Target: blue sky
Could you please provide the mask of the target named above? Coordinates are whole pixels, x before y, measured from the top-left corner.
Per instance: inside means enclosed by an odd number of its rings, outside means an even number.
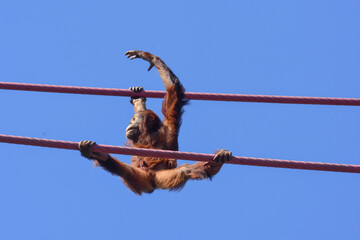
[[[128,50],[136,49],[149,51],[161,57],[178,76],[188,91],[205,92],[332,97],[360,97],[360,3],[356,1],[56,1],[31,1],[1,0],[0,5],[0,81],[81,86],[123,88],[138,85],[150,90],[164,90],[161,81],[156,71],[147,72],[148,65],[140,60],[130,61],[122,55]],[[0,179],[0,239],[15,239],[209,239],[360,239],[360,205],[359,174],[352,174],[228,165],[211,181],[190,181],[181,192],[157,191],[150,195],[137,196],[128,190],[119,179],[97,168],[75,151],[15,145],[0,143],[1,158]],[[360,107],[296,105],[192,101],[186,108],[179,140],[181,151],[211,153],[220,148],[231,150],[234,155],[295,160],[360,164],[359,129]],[[125,129],[133,113],[129,98],[12,91],[0,90],[1,110],[0,134],[4,134],[74,141],[89,139],[102,144],[122,145],[126,142]],[[148,99],[148,107],[160,114],[161,99]],[[129,163],[130,157],[118,155],[119,159]]]

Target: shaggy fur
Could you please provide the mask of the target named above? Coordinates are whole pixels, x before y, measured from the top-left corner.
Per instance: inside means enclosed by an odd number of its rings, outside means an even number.
[[[177,167],[176,159],[170,159],[150,157],[133,156],[130,165],[124,163],[109,155],[106,161],[97,161],[99,165],[109,172],[122,178],[124,183],[135,193],[141,195],[142,192],[150,193],[157,189],[180,190],[186,183],[190,179],[203,179],[210,178],[218,172],[222,166],[222,162],[199,162],[192,165],[186,164]],[[126,54],[134,58],[142,58],[150,63],[150,68],[155,65],[165,86],[167,93],[164,98],[162,110],[165,119],[161,122],[160,118],[151,110],[145,110],[138,111],[144,118],[139,127],[141,135],[135,142],[130,139],[128,145],[135,147],[146,148],[172,150],[178,150],[178,136],[182,118],[183,108],[188,102],[184,97],[184,88],[176,76],[161,59],[149,53],[140,51],[130,51]],[[144,102],[140,106],[145,106],[145,99],[140,99]],[[97,160],[95,155],[93,159]]]

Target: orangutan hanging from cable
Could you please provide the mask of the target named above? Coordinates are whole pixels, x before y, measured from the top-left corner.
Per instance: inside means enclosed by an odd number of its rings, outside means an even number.
[[[83,156],[93,161],[109,172],[122,178],[123,182],[136,194],[151,193],[156,189],[180,190],[186,183],[190,179],[204,179],[211,178],[218,173],[224,162],[228,161],[232,158],[232,153],[223,149],[217,152],[212,162],[198,162],[194,164],[184,164],[178,167],[176,159],[172,159],[153,157],[133,156],[130,165],[120,161],[114,157],[106,153],[93,152],[92,147],[96,143],[91,141],[81,141],[79,144],[79,150]],[[162,112],[164,116],[163,122],[153,111],[146,109],[146,98],[142,97],[131,97],[131,103],[133,104],[135,112],[126,130],[126,136],[129,140],[130,145],[133,147],[169,150],[178,151],[178,137],[183,111],[183,107],[189,102],[183,98],[185,90],[177,77],[165,63],[158,57],[147,52],[135,50],[124,53],[128,58],[133,59],[140,58],[150,63],[148,70],[155,66],[158,71],[163,82],[167,93],[164,98],[162,106]],[[143,87],[133,87],[129,89],[136,92],[142,91]]]

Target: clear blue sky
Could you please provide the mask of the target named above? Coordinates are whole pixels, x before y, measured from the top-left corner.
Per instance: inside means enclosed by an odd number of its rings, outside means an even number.
[[[128,50],[136,49],[149,51],[161,57],[179,77],[188,91],[255,94],[332,97],[360,97],[360,5],[359,1],[136,1],[29,1],[1,0],[0,5],[0,81],[100,87],[125,88],[138,85],[150,90],[164,90],[161,81],[156,71],[147,72],[148,65],[140,60],[130,62],[122,55]],[[92,165],[76,151],[34,147],[0,143],[1,158],[0,177],[0,239],[196,239],[272,239],[317,240],[360,239],[360,175],[352,174],[228,165],[211,181],[190,181],[181,192],[157,191],[150,195],[137,196],[128,190],[119,179]],[[179,140],[181,151],[211,153],[220,148],[232,150],[234,155],[295,160],[360,164],[360,107],[234,103],[193,101],[186,109]],[[1,114],[0,134],[4,134],[76,141],[88,139],[103,144],[122,145],[126,142],[125,129],[133,113],[128,98],[11,91],[0,90]],[[160,113],[161,99],[148,99],[148,107]],[[119,159],[129,163],[130,157],[118,155]]]

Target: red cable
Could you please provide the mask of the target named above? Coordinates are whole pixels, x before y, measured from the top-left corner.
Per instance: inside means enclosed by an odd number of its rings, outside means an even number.
[[[341,172],[360,173],[360,165],[353,165],[329,163],[295,161],[271,159],[257,158],[243,157],[233,156],[232,160],[228,163],[244,165],[262,166],[269,167],[287,168],[298,169],[315,170],[328,171]],[[128,155],[148,156],[165,158],[180,159],[198,161],[211,161],[215,155],[211,154],[204,154],[161,150],[138,148],[116,146],[104,145],[94,145],[94,151]],[[0,142],[46,147],[76,150],[78,149],[78,143],[74,142],[33,138],[16,136],[2,135],[0,133]]]
[[[194,93],[189,92],[185,93],[185,99],[200,100],[230,101],[247,102],[279,103],[300,104],[309,104],[332,105],[337,105],[360,106],[360,98],[340,98],[318,97],[306,97],[284,96],[257,95],[235,94],[202,93]],[[99,88],[86,87],[66,86],[49,85],[20,83],[0,82],[0,89],[17,90],[31,91],[64,93],[83,94],[100,95],[123,96],[147,97],[156,98],[163,98],[166,93],[163,91],[144,91],[139,93],[135,93],[129,90],[125,89]]]

